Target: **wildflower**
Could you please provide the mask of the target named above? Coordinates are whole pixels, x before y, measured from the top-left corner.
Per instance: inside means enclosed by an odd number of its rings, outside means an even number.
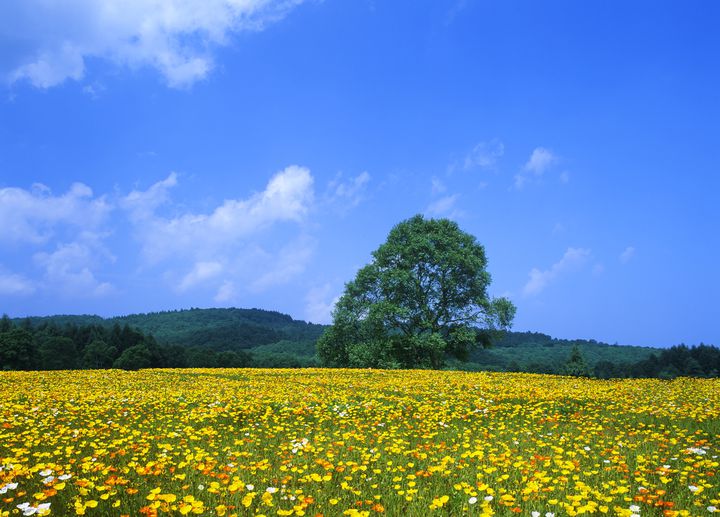
[[[474,497],[470,497],[468,501],[469,504],[472,505],[476,504],[478,500],[477,497],[473,496]]]

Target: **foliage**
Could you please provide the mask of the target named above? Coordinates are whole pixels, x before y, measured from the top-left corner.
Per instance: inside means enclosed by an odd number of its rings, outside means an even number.
[[[580,351],[579,347],[576,344],[572,349],[567,361],[566,362],[563,369],[563,374],[580,377],[585,377],[589,376],[589,369]]]
[[[354,280],[348,283],[334,311],[332,327],[318,341],[318,357],[327,366],[346,366],[396,368],[438,368],[444,364],[446,356],[464,357],[479,341],[478,328],[507,328],[511,323],[515,309],[509,300],[502,298],[491,299],[486,291],[490,281],[484,249],[473,236],[462,231],[455,222],[445,219],[426,219],[419,215],[395,225],[385,243],[372,253],[373,261],[358,272]]]
[[[191,346],[157,342],[153,336],[119,321],[87,316],[65,316],[15,319],[0,317],[0,370],[45,370],[114,367],[117,359],[129,348],[140,345],[146,348],[151,359],[150,366],[158,368],[227,367],[259,367],[276,368],[317,366],[314,341],[302,332],[316,332],[315,328],[332,328],[298,322],[278,313],[252,310],[248,313],[257,315],[257,323],[271,325],[268,330],[283,333],[288,327],[297,329],[294,338],[237,350],[232,342],[224,346],[217,340],[211,349],[202,345]],[[539,332],[478,333],[475,340],[494,343],[491,348],[478,347],[470,351],[468,362],[446,357],[447,368],[474,371],[509,371],[560,374],[566,373],[565,363],[576,346],[586,363],[589,375],[604,379],[631,377],[655,377],[669,379],[682,376],[717,377],[720,370],[720,348],[705,344],[691,347],[681,345],[665,349],[612,345],[592,340],[574,340],[556,339]],[[176,311],[188,317],[186,331],[200,332],[202,328],[191,326],[206,319],[201,317],[205,310],[195,309],[188,311]],[[224,311],[242,311],[238,309],[215,309],[209,315],[227,321],[229,315],[221,316]],[[371,362],[376,359],[371,353],[364,360]],[[135,315],[139,321],[143,315]]]

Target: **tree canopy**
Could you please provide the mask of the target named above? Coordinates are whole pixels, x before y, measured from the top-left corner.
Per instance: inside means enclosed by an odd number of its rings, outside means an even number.
[[[448,355],[464,358],[473,346],[487,344],[488,332],[510,327],[516,309],[507,298],[491,298],[487,291],[491,280],[484,249],[472,235],[462,231],[456,223],[447,219],[426,219],[418,215],[395,225],[385,243],[372,253],[373,261],[361,269],[353,281],[349,282],[333,313],[333,323],[318,341],[318,356],[322,363],[329,366],[382,367],[441,367]]]

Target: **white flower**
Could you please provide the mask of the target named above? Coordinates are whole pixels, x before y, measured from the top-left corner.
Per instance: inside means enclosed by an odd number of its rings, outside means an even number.
[[[551,512],[546,512],[545,517],[555,517],[555,513]]]
[[[468,501],[469,504],[472,505],[476,504],[478,500],[477,497],[473,497],[475,496],[471,497],[470,497]]]
[[[27,502],[17,505],[17,508],[21,510],[23,512],[23,516],[29,516],[37,514],[39,510],[35,507],[29,505],[31,504]]]
[[[39,475],[44,477],[48,476],[52,474],[52,470],[50,469],[46,469],[39,472]]]
[[[639,513],[640,511],[640,507],[637,505],[631,505],[629,508],[630,511],[634,513]]]
[[[275,487],[267,487],[265,491],[271,494],[276,493],[278,489]]]
[[[484,499],[486,501],[491,501],[493,500],[493,496],[491,495],[487,495],[489,496],[485,496]]]
[[[73,476],[70,474],[65,474],[58,476],[58,479],[62,481],[65,481],[71,478]]]
[[[640,517],[640,514],[634,513],[629,516],[631,517]]]
[[[540,517],[540,515],[541,515],[539,511],[532,511],[531,514],[532,517]]]
[[[253,491],[255,487],[251,484],[247,484],[246,487],[247,490],[249,491]]]
[[[707,509],[710,513],[713,513],[717,511],[717,507],[713,506],[708,506]]]
[[[203,484],[199,484],[198,487],[199,490],[204,490],[204,488],[205,488]]]
[[[689,485],[688,487],[691,492],[696,492],[698,489],[698,487],[694,485]]]
[[[585,446],[582,448],[586,451],[590,451],[592,449],[588,446]]]
[[[44,478],[43,477],[42,482],[45,484],[53,483],[51,482],[54,481],[55,477],[53,476],[48,476]]]

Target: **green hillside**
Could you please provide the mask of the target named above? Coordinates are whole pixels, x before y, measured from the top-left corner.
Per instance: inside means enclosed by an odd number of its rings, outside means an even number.
[[[160,344],[210,348],[214,350],[229,350],[248,349],[281,342],[311,344],[312,346],[323,331],[324,326],[294,320],[289,316],[278,312],[255,309],[198,309],[194,309],[137,314],[110,318],[103,318],[92,315],[64,315],[26,318],[35,326],[50,323],[60,326],[73,325],[79,326],[90,325],[100,325],[108,327],[129,325],[147,334],[152,334]],[[16,319],[17,324],[26,319]]]
[[[109,318],[90,315],[64,315],[28,318],[34,327],[51,323],[60,327],[98,325],[108,328],[128,325],[154,337],[159,344],[196,350],[251,352],[257,364],[295,366],[307,366],[315,363],[315,343],[326,326],[296,320],[282,313],[257,309],[194,309],[138,314]],[[496,339],[491,348],[474,350],[466,363],[451,362],[450,367],[455,368],[479,370],[526,371],[544,373],[561,372],[574,346],[578,348],[591,371],[599,364],[612,363],[619,366],[634,364],[648,359],[660,350],[654,348],[610,345],[592,340],[571,340],[557,339],[545,334],[533,332],[506,332]],[[18,324],[27,319],[15,319]]]

